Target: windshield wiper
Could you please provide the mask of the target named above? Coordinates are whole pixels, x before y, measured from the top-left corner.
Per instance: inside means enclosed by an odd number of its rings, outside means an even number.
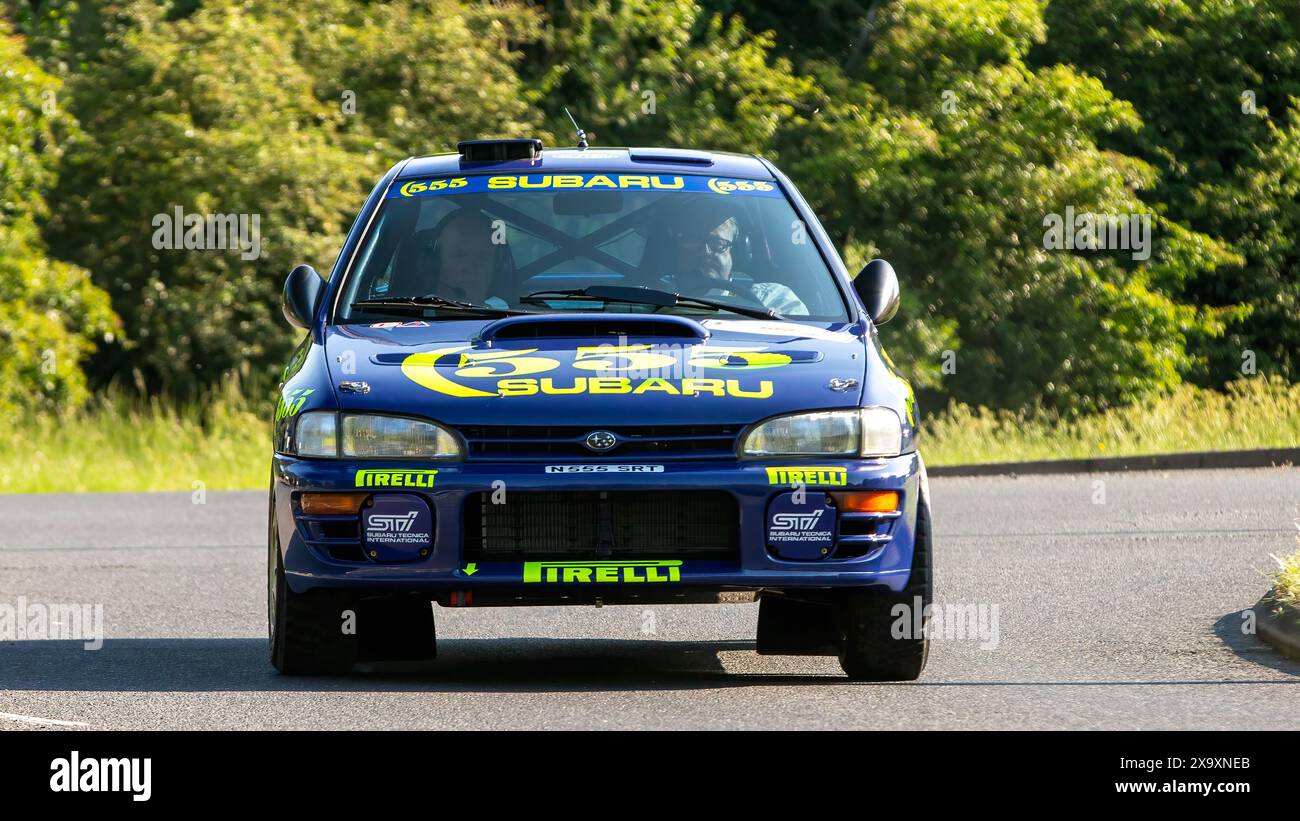
[[[695,306],[710,308],[762,319],[786,319],[771,309],[750,307],[702,297],[686,296],[676,293],[644,287],[612,286],[597,285],[579,289],[564,289],[536,291],[520,299],[522,303],[544,303],[549,300],[571,300],[592,299],[604,302],[619,302],[652,305],[660,307]]]
[[[489,316],[507,316],[537,313],[532,311],[504,308],[500,308],[452,299],[431,294],[422,296],[401,297],[361,300],[351,303],[351,308],[375,312],[383,312],[408,314],[416,312],[423,317],[427,309],[435,309]]]

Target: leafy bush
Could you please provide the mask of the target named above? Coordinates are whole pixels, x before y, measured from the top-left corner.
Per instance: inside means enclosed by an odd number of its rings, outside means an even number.
[[[72,121],[58,112],[59,83],[24,55],[21,41],[13,36],[6,22],[0,17],[0,132],[6,136],[0,156],[0,412],[11,413],[23,408],[61,409],[83,403],[88,393],[81,363],[99,342],[113,342],[118,325],[106,294],[92,285],[85,269],[48,258],[36,221],[46,214],[45,191],[55,182],[61,149],[76,136]]]
[[[2,5],[26,39],[0,36],[0,124],[8,138],[0,183],[0,334],[8,341],[0,366],[8,401],[77,402],[86,394],[81,362],[97,387],[136,371],[149,392],[194,397],[246,363],[259,380],[276,373],[294,338],[276,309],[282,276],[300,261],[327,271],[360,202],[381,171],[405,155],[446,150],[465,137],[539,135],[551,145],[572,141],[567,106],[598,143],[703,147],[771,155],[795,179],[854,269],[876,254],[892,260],[903,279],[904,309],[881,334],[927,400],[1070,416],[1151,399],[1187,382],[1218,387],[1244,372],[1296,379],[1300,342],[1300,1],[1034,0],[825,0],[783,5],[743,0],[503,0],[494,3],[225,0],[10,0]],[[185,213],[258,215],[261,258],[244,260],[238,251],[155,249],[155,218],[181,207]],[[1152,255],[1046,249],[1044,219],[1074,212],[1140,216],[1151,221]],[[57,91],[57,113],[40,113],[46,90]],[[119,331],[103,299],[106,291],[123,322]]]

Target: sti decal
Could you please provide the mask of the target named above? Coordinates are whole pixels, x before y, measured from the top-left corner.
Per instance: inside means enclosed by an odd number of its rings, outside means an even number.
[[[767,467],[766,471],[770,485],[787,485],[800,484],[810,487],[825,486],[842,487],[847,485],[847,469],[843,467]]]
[[[785,493],[772,500],[768,510],[767,540],[770,547],[782,558],[808,560],[828,555],[834,544],[837,511],[824,494],[811,494],[805,499],[799,499],[796,493]]]
[[[355,478],[355,487],[392,487],[433,488],[437,470],[418,470],[402,471],[380,470],[357,470]]]
[[[505,190],[532,191],[565,190],[648,190],[688,193],[712,192],[716,194],[775,197],[783,196],[774,183],[768,181],[697,176],[569,173],[564,174],[481,175],[408,181],[389,189],[388,198],[406,198]]]
[[[656,583],[680,582],[681,560],[646,560],[642,561],[600,561],[580,562],[576,561],[524,562],[522,582],[527,583]]]
[[[372,558],[384,562],[396,562],[411,561],[429,555],[433,537],[433,517],[427,503],[416,495],[399,493],[376,494],[369,507],[362,510],[363,534],[366,553]]]
[[[575,348],[569,368],[601,375],[560,377],[540,376],[564,368],[560,360],[549,356],[536,356],[538,349],[506,350],[487,349],[471,350],[471,345],[459,345],[410,355],[402,363],[402,373],[420,386],[448,396],[467,398],[591,394],[612,394],[686,396],[704,395],[765,400],[773,395],[773,381],[764,379],[719,378],[710,376],[682,376],[686,373],[735,372],[739,374],[785,366],[792,360],[789,355],[764,351],[761,346],[694,346],[685,352],[665,353],[644,344],[587,346]]]

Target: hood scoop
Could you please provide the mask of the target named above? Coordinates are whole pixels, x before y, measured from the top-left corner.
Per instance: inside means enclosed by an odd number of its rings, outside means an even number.
[[[510,316],[485,325],[475,341],[489,345],[496,340],[560,338],[661,338],[684,339],[699,341],[707,340],[711,333],[699,323],[686,317],[639,314],[549,314],[537,316]]]

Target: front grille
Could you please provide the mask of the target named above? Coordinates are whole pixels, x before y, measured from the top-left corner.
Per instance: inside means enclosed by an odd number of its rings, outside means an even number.
[[[468,459],[518,461],[550,459],[561,457],[612,460],[634,458],[673,459],[734,459],[735,440],[741,429],[741,425],[677,425],[625,426],[604,428],[580,426],[513,426],[469,426],[458,428],[468,444]],[[615,435],[618,443],[611,449],[597,453],[583,445],[587,435],[596,430],[607,430]]]
[[[682,557],[716,559],[738,558],[738,508],[733,495],[723,491],[593,491],[587,492],[509,491],[502,504],[492,504],[489,492],[474,494],[467,500],[464,521],[464,556],[467,561],[520,561],[526,559],[614,559]]]

